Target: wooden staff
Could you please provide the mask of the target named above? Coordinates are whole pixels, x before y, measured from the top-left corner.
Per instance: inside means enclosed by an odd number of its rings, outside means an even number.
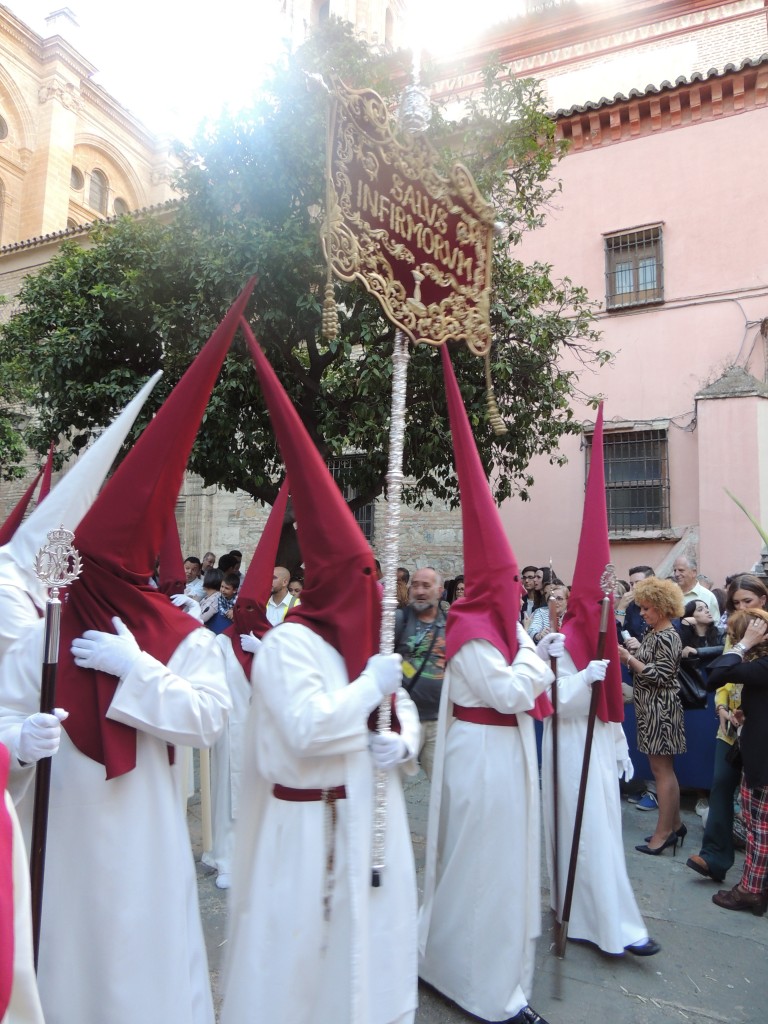
[[[37,553],[35,565],[36,576],[50,589],[46,603],[44,653],[41,683],[40,712],[53,715],[55,705],[55,692],[59,650],[61,605],[59,591],[75,580],[82,569],[79,553],[71,546],[75,535],[62,527],[47,534],[47,544]],[[36,770],[30,864],[34,965],[37,971],[40,938],[51,770],[51,757],[44,757],[37,762]]]
[[[601,681],[595,681],[592,685],[584,750],[570,855],[561,920],[556,930],[556,952],[559,957],[564,958],[574,886],[586,791],[599,692]],[[601,576],[600,583],[603,595],[596,659],[602,659],[604,651],[611,605],[611,595],[614,591],[616,582],[615,568],[609,564]]]
[[[553,817],[554,872],[552,881],[553,895],[553,900],[556,910],[556,919],[559,912],[559,853],[560,849],[559,834],[559,800],[558,781],[559,777],[558,754],[557,675],[557,659],[550,657],[550,666],[555,678],[551,692],[551,701],[553,709],[552,720],[552,783]],[[559,632],[559,617],[554,597],[551,592],[548,601],[550,632]]]
[[[555,909],[555,953],[559,956],[554,976],[553,996],[558,1000],[562,999],[562,975],[560,967],[559,940],[559,869],[560,847],[559,820],[559,793],[558,782],[559,778],[558,739],[558,695],[557,691],[558,659],[550,657],[550,666],[555,678],[551,689],[552,717],[552,784],[553,828],[553,857],[554,869],[552,881],[552,892]],[[551,632],[559,632],[559,617],[554,596],[550,594],[548,600],[550,627]],[[550,561],[550,581],[553,578]]]

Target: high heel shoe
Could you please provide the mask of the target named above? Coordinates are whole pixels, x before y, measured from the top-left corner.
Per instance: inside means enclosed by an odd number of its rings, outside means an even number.
[[[675,830],[678,837],[681,850],[683,845],[685,837],[688,832],[687,826],[683,822],[679,829]],[[649,843],[652,837],[650,835],[645,837],[645,844]]]
[[[671,846],[673,850],[673,856],[676,856],[676,848],[679,838],[677,832],[672,831],[660,847],[653,848],[648,845],[638,845],[634,848],[639,852],[650,855],[656,856],[661,854],[667,847]]]

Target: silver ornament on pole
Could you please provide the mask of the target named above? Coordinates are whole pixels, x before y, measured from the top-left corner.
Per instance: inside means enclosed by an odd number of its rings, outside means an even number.
[[[407,372],[410,355],[408,339],[403,332],[398,330],[395,336],[393,364],[389,460],[387,478],[387,505],[385,523],[385,542],[382,559],[384,592],[383,596],[380,647],[382,653],[389,654],[394,650],[395,625],[397,605],[397,565],[399,558],[399,541],[403,480],[403,458],[406,410]],[[387,788],[387,771],[377,768],[374,774],[375,791],[372,848],[372,886],[379,886],[384,865],[384,851],[386,832]],[[387,697],[379,706],[377,722],[378,732],[391,729],[391,701]]]

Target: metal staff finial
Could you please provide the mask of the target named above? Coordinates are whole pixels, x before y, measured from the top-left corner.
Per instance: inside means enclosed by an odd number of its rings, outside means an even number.
[[[79,553],[73,546],[74,534],[62,525],[57,529],[49,532],[47,536],[47,544],[40,548],[35,559],[35,573],[39,580],[51,590],[51,599],[57,599],[59,590],[72,583],[82,573],[82,563]]]
[[[34,570],[39,580],[50,589],[46,604],[44,654],[41,679],[40,712],[52,715],[55,705],[55,691],[59,649],[61,604],[59,592],[78,578],[82,570],[80,554],[73,546],[74,534],[62,526],[47,534],[47,543],[36,553]],[[51,768],[51,757],[38,760],[36,771],[30,865],[34,962],[37,969],[40,936]]]

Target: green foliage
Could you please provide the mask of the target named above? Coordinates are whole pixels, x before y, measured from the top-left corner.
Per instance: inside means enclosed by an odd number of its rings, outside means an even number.
[[[13,377],[36,395],[33,443],[43,453],[51,436],[63,435],[75,451],[126,402],[141,381],[161,365],[165,375],[152,400],[160,401],[181,374],[247,278],[257,272],[260,280],[248,310],[255,332],[324,458],[364,452],[349,481],[359,493],[352,505],[361,505],[383,491],[387,460],[393,330],[361,285],[335,284],[341,324],[339,339],[327,344],[319,335],[326,270],[319,237],[319,214],[324,204],[327,94],[312,76],[336,73],[350,86],[370,86],[386,97],[396,97],[403,81],[392,60],[374,56],[345,28],[333,20],[275,69],[267,91],[248,108],[207,126],[191,149],[183,152],[179,186],[186,198],[171,224],[128,219],[95,230],[87,250],[65,242],[59,255],[22,287],[19,310],[0,333],[0,362],[14,358]],[[596,349],[592,304],[582,288],[552,278],[548,265],[525,265],[513,255],[522,233],[539,225],[558,186],[548,176],[562,152],[536,82],[507,80],[497,68],[488,68],[482,90],[458,126],[437,115],[430,133],[447,171],[453,161],[465,162],[496,209],[502,228],[494,250],[492,317],[494,336],[492,370],[498,404],[511,429],[507,438],[495,439],[486,421],[483,362],[457,346],[453,360],[484,463],[492,471],[497,500],[531,487],[527,466],[534,455],[547,452],[556,462],[560,436],[577,429],[570,404],[578,390],[576,374],[557,365],[566,347],[597,365],[611,356]],[[209,485],[245,489],[259,499],[274,500],[281,464],[250,360],[241,341],[229,355],[206,414],[189,466]],[[406,500],[421,506],[433,495],[455,501],[457,494],[438,354],[421,345],[411,356],[407,401],[409,416],[405,452]]]

